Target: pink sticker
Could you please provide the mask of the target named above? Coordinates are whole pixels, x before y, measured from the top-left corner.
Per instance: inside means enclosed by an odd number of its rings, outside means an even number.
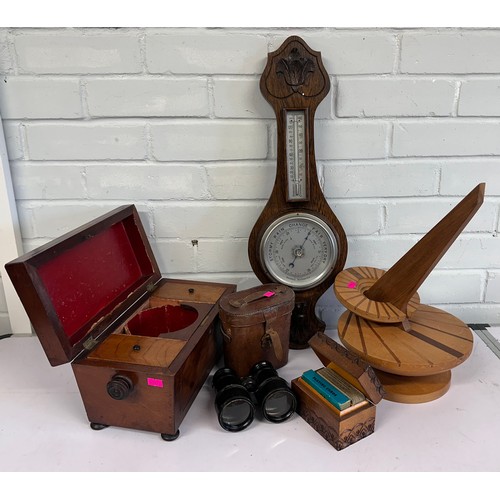
[[[352,288],[350,289],[356,288],[357,284],[356,282],[352,281],[350,281],[347,286],[349,287],[347,288]]]
[[[151,378],[147,378],[147,384],[150,386],[163,388],[163,380],[159,379]]]
[[[263,296],[266,297],[271,297],[275,295],[275,292],[271,291],[268,291],[264,293]]]

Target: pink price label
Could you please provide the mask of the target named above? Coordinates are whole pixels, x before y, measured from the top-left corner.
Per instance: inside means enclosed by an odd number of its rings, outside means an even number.
[[[263,296],[266,297],[271,297],[275,295],[275,292],[271,291],[268,291],[264,293]]]
[[[163,388],[163,380],[154,378],[147,378],[147,384],[150,386]]]
[[[357,284],[356,282],[352,281],[350,281],[347,286],[349,287],[347,288],[352,288],[350,289],[356,288]]]

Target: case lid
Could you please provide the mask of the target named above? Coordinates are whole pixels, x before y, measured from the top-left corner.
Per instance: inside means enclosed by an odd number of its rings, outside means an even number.
[[[383,397],[385,393],[383,387],[371,366],[357,356],[323,333],[317,333],[309,340],[309,344],[323,364],[333,369],[354,386],[365,394],[370,401],[375,404],[379,402]]]
[[[110,326],[155,283],[162,277],[135,206],[130,205],[116,209],[33,251],[9,263],[5,266],[51,364],[55,366],[72,360],[83,351],[95,347],[98,337],[110,331]]]
[[[219,301],[220,315],[223,322],[236,327],[248,326],[264,322],[271,317],[276,317],[291,313],[294,307],[295,301],[295,293],[291,288],[280,284],[271,283],[258,286],[226,295]]]

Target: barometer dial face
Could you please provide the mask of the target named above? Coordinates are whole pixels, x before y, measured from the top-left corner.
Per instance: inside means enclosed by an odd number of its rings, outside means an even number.
[[[299,290],[312,288],[326,279],[337,262],[338,250],[337,239],[332,229],[324,220],[309,213],[294,212],[285,215],[273,221],[266,229],[260,242],[260,256],[267,274],[273,280]]]

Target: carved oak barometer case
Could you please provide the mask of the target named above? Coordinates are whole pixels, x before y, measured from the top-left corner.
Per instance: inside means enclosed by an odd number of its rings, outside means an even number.
[[[330,84],[328,75],[322,63],[320,52],[312,51],[300,37],[292,36],[285,41],[280,48],[268,55],[268,61],[260,81],[261,92],[274,109],[277,122],[277,168],[274,186],[270,197],[263,211],[255,224],[249,238],[249,259],[254,272],[261,282],[277,282],[291,287],[295,291],[296,302],[292,317],[290,348],[306,348],[311,337],[318,332],[324,331],[326,325],[315,315],[315,306],[319,298],[332,284],[336,276],[343,268],[347,253],[347,241],[343,228],[326,201],[319,184],[315,161],[314,142],[314,116],[317,107],[329,92]]]

